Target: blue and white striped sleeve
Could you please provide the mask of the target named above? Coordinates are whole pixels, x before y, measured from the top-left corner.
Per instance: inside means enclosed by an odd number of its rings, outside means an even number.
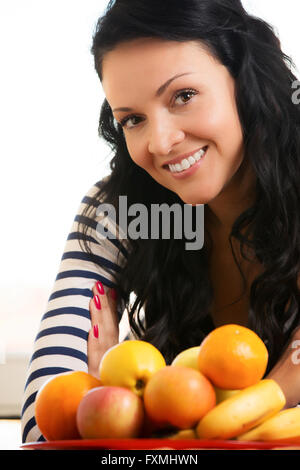
[[[113,287],[115,282],[111,273],[117,272],[120,268],[120,263],[128,256],[124,243],[120,244],[120,239],[106,239],[99,241],[96,233],[97,217],[90,218],[81,215],[85,206],[92,203],[96,208],[99,203],[93,198],[101,183],[96,183],[90,190],[82,201],[68,237],[60,264],[58,273],[44,313],[41,319],[39,330],[35,340],[33,353],[29,364],[23,399],[21,416],[22,442],[38,441],[44,439],[35,421],[34,410],[36,394],[44,382],[51,376],[65,371],[76,370],[87,371],[87,342],[88,332],[91,326],[89,310],[89,304],[94,283],[98,280],[108,287]],[[78,220],[90,226],[87,237],[94,257],[94,262],[82,248],[78,241],[86,237],[78,229]],[[120,319],[124,311],[124,306],[118,304],[118,312]]]

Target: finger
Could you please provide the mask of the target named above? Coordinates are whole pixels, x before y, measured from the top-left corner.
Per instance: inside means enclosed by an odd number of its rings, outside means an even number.
[[[88,350],[91,349],[95,349],[99,344],[99,330],[96,331],[94,328],[91,328],[88,333]],[[96,332],[98,334],[95,334],[95,330]]]
[[[92,287],[93,295],[93,301],[91,304],[91,311],[92,321],[99,325],[99,331],[104,335],[108,335],[108,337],[115,337],[118,333],[119,328],[116,307],[116,303],[111,300],[108,295],[108,289],[97,283]]]
[[[113,312],[114,321],[117,325],[119,322],[118,313],[117,311],[118,303],[115,289],[112,288],[108,290],[107,295],[109,304],[111,308],[112,314]]]
[[[92,289],[95,296],[98,296],[99,299],[101,304],[101,309],[104,308],[109,307],[111,311],[111,315],[112,315],[114,319],[114,323],[118,323],[117,304],[117,300],[116,293],[114,289],[109,289],[103,286],[100,282],[96,282]]]
[[[115,289],[113,288],[112,288],[108,290],[108,296],[109,302],[111,306],[112,310],[115,314],[116,321],[118,321],[118,314],[117,310],[118,304],[117,293]]]
[[[99,323],[108,325],[112,316],[111,307],[109,300],[107,296],[106,290],[102,290],[101,294],[95,284],[92,290],[94,295],[93,298],[94,303],[96,308],[96,313],[95,317]]]
[[[94,334],[93,329],[92,328],[89,332],[87,346],[88,368],[89,373],[99,379],[99,366],[103,353],[99,348],[101,347],[101,343],[100,343],[98,338],[96,338]]]
[[[105,294],[105,290],[102,284],[101,283],[101,288],[100,290],[98,286],[97,288],[97,283],[95,283],[92,288],[93,297],[90,301],[89,307],[91,318],[92,326],[97,325],[99,325],[103,319],[103,311],[106,312],[108,303],[107,304],[107,299]]]
[[[109,297],[112,301],[113,304],[117,304],[117,293],[116,289],[112,288],[110,288],[108,292],[109,296]]]
[[[97,338],[99,337],[99,324],[101,320],[101,310],[96,306],[95,302],[95,298],[94,297],[90,299],[89,305],[89,309],[91,320],[91,333],[93,333],[94,337]]]

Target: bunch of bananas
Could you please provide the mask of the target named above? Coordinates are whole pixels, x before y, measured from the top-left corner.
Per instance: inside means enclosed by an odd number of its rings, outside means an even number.
[[[284,409],[286,402],[285,397],[279,385],[273,379],[264,379],[257,383],[233,394],[220,402],[205,415],[200,421],[195,429],[182,431],[170,437],[188,439],[194,438],[209,439],[219,439],[224,440],[231,439],[235,439],[239,441],[265,441],[287,439],[291,439],[295,437],[300,437],[300,407]]]

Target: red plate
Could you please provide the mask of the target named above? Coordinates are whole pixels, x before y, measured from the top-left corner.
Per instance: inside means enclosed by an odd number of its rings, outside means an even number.
[[[232,440],[213,440],[191,439],[180,439],[176,440],[168,439],[94,439],[68,440],[37,442],[33,442],[24,444],[20,447],[24,449],[49,450],[83,450],[102,449],[111,450],[115,449],[122,450],[145,450],[165,448],[172,449],[234,449],[238,450],[247,449],[272,449],[276,448],[287,449],[295,449],[300,450],[300,436],[294,438],[270,441],[263,442],[253,441],[252,442]]]

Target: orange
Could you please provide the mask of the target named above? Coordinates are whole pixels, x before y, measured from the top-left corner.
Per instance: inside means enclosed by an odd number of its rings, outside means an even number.
[[[229,324],[214,329],[201,343],[198,356],[198,368],[217,388],[229,390],[242,389],[255,384],[261,380],[265,373],[268,361],[268,351],[264,343],[256,333],[248,328],[234,324]]]
[[[70,372],[65,372],[49,378],[38,391],[35,404],[35,415],[37,424],[44,437],[48,440],[80,439],[80,435],[77,428],[76,421],[76,414],[79,403],[85,394],[91,389],[100,386],[101,382],[93,376],[83,371],[72,371]]]
[[[204,415],[216,405],[216,397],[214,389],[209,380],[200,372],[192,368],[179,366],[174,366],[170,365],[163,368],[156,372],[149,380],[146,385],[144,393],[144,404],[147,415],[153,422],[164,427],[173,427],[181,429],[190,429],[194,427]]]

